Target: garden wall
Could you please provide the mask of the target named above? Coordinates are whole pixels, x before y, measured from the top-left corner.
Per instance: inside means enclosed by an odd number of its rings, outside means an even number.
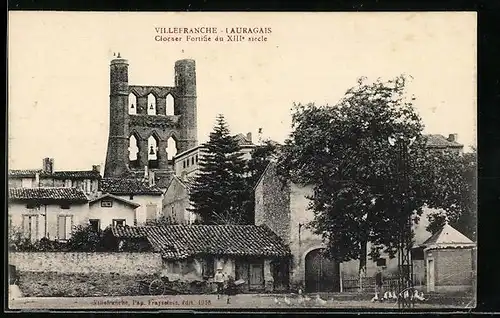
[[[8,255],[8,261],[10,265],[14,265],[18,271],[43,272],[72,273],[115,273],[123,275],[152,274],[158,273],[162,268],[162,260],[160,254],[143,252],[139,253],[111,252],[97,252],[93,253],[75,252],[10,252]]]

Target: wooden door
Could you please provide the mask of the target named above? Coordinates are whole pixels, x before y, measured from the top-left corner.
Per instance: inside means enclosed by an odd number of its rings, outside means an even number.
[[[434,260],[432,259],[428,259],[427,264],[427,290],[428,292],[432,292],[435,291],[435,269]]]
[[[305,286],[306,292],[340,292],[340,271],[339,264],[333,260],[329,259],[325,256],[323,254],[321,249],[317,249],[310,252],[306,255],[305,266]]]
[[[249,288],[253,290],[263,288],[264,282],[263,264],[250,264],[249,269]]]

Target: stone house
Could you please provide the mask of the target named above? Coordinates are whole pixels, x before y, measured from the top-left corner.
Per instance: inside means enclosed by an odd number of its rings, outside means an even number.
[[[222,268],[224,272],[237,280],[244,279],[243,291],[252,292],[282,290],[288,288],[288,266],[290,251],[280,238],[268,228],[264,226],[246,225],[165,225],[141,227],[117,226],[112,228],[113,235],[119,240],[122,247],[133,242],[142,241],[148,243],[152,250],[161,254],[163,261],[163,273],[172,281],[176,280],[189,281],[201,281],[212,282],[214,274],[217,268]]]
[[[475,278],[476,250],[476,244],[464,235],[446,223],[441,229],[420,245],[424,253],[424,258],[427,292],[440,292],[466,290],[473,288]]]
[[[204,147],[200,145],[177,155],[174,159],[174,167],[175,173],[172,177],[165,192],[162,205],[163,215],[168,218],[174,220],[179,223],[190,224],[194,222],[198,218],[191,212],[187,210],[191,206],[189,198],[189,190],[200,167],[198,163],[204,152]],[[252,141],[252,134],[249,132],[246,136],[241,133],[234,136],[240,146],[240,150],[243,154],[243,160],[251,160],[252,152],[256,146]]]
[[[95,231],[99,231],[103,230],[109,226],[132,224],[132,225],[137,223],[136,209],[140,207],[140,204],[109,194],[104,194],[94,199],[89,202],[89,211],[86,218],[88,220],[84,223],[90,224]]]
[[[187,209],[191,206],[189,196],[189,190],[192,185],[193,177],[187,177],[183,180],[174,175],[163,197],[162,209],[164,216],[178,224],[192,224],[198,217],[192,212]]]
[[[276,164],[272,162],[268,166],[261,177],[255,188],[255,225],[266,225],[285,241],[290,247],[292,259],[290,274],[291,287],[299,285],[304,287],[308,291],[345,291],[359,288],[359,261],[355,260],[340,263],[326,258],[321,253],[325,246],[321,236],[315,234],[307,227],[308,223],[314,219],[314,213],[308,209],[309,201],[308,196],[312,195],[312,186],[300,186],[289,182],[284,184],[276,174]],[[395,273],[397,269],[397,258],[391,259],[386,255],[382,255],[378,261],[367,259],[365,278],[371,280],[377,269],[377,261],[385,263],[387,274]],[[431,235],[426,229],[426,221],[414,226],[415,239],[419,244]],[[423,274],[417,269],[415,274],[416,280],[423,281]],[[368,243],[368,253],[371,247]]]
[[[125,225],[143,225],[156,220],[161,216],[162,201],[163,195],[163,191],[150,180],[147,180],[135,178],[102,178],[99,183],[99,194],[110,194],[117,198],[123,199],[139,205],[136,209],[135,223]]]
[[[448,151],[457,154],[462,154],[464,146],[458,142],[458,138],[457,134],[451,134],[447,137],[439,134],[426,134],[427,140],[427,149],[434,151]]]
[[[51,187],[72,187],[80,189],[90,196],[98,190],[98,182],[101,177],[100,170],[100,166],[96,165],[92,166],[92,170],[72,171],[54,171],[54,158],[43,158],[42,169],[34,169],[12,170],[8,171],[9,188],[22,188]]]
[[[87,222],[86,216],[88,215],[88,198],[82,190],[74,188],[54,187],[40,187],[36,188],[9,188],[8,204],[9,230],[20,229],[25,238],[29,238],[33,242],[45,237],[52,239],[65,240],[69,239],[74,226],[80,224]]]
[[[64,241],[70,238],[76,226],[91,225],[96,231],[103,230],[108,226],[132,224],[136,224],[136,209],[141,205],[110,194],[105,194],[90,200],[81,189],[74,188],[46,187],[37,188],[9,188],[9,201],[8,206],[9,230],[20,230],[24,236],[34,242],[44,237]]]
[[[197,146],[176,155],[174,159],[174,170],[175,174],[183,179],[186,177],[190,177],[194,176],[199,169],[199,161],[203,155],[205,150],[202,144]],[[246,136],[241,133],[234,136],[240,147],[240,150],[243,154],[243,158],[248,161],[251,157],[251,153],[255,147],[255,145],[252,140],[252,135],[249,131]]]

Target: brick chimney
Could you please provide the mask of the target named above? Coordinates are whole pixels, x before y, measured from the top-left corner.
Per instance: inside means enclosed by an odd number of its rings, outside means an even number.
[[[453,142],[457,142],[457,134],[455,133],[453,134],[449,134],[448,141]]]
[[[248,141],[252,143],[252,133],[250,132],[248,132],[246,137]]]
[[[43,172],[47,173],[52,174],[54,170],[54,159],[52,158],[44,158],[42,168]]]
[[[40,187],[40,174],[37,172],[35,175],[35,187]]]
[[[100,165],[92,165],[92,171],[100,173]]]

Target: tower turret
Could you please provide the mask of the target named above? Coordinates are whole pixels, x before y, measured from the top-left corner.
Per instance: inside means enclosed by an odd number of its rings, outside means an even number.
[[[117,57],[111,61],[110,66],[110,120],[108,142],[108,147],[104,175],[106,177],[118,177],[123,175],[128,172],[128,161],[129,155],[128,150],[129,146],[128,103],[129,86],[128,79],[128,60],[121,58],[119,52]]]
[[[175,83],[177,95],[175,102],[175,113],[180,115],[180,125],[178,145],[179,152],[185,151],[197,146],[197,105],[196,82],[196,68],[195,61],[190,59],[176,60],[175,67]]]

